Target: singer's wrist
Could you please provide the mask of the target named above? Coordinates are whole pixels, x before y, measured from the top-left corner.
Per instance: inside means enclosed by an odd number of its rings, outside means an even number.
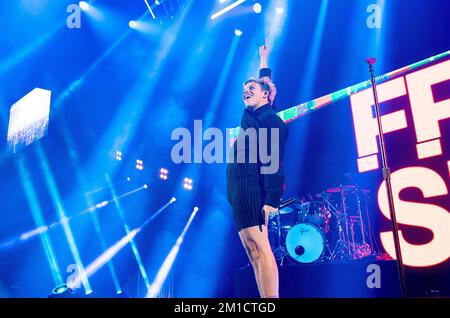
[[[260,63],[260,67],[261,69],[264,68],[268,68],[268,63],[267,59],[261,59]]]

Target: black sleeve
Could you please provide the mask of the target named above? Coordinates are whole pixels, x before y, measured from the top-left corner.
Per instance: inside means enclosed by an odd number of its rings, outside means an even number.
[[[267,77],[272,78],[272,72],[270,68],[262,68],[261,70],[260,68],[259,74],[259,78]]]
[[[283,162],[285,147],[285,142],[288,136],[287,126],[282,119],[277,116],[276,113],[269,113],[263,120],[264,127],[267,128],[268,153],[272,158],[272,153],[278,151],[279,157],[279,163],[277,171],[271,174],[261,174],[264,179],[264,191],[265,189],[264,205],[269,205],[278,209],[284,189],[284,171]],[[279,135],[274,144],[273,150],[270,143],[272,136],[270,128],[278,128]],[[274,163],[269,162],[261,165],[263,166],[269,166]]]

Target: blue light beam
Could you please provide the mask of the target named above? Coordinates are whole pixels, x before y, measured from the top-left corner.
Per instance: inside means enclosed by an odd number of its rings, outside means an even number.
[[[38,198],[31,180],[31,177],[25,163],[25,159],[20,155],[17,162],[18,171],[25,191],[25,195],[35,223],[38,227],[39,230],[36,231],[36,235],[40,234],[41,243],[43,247],[51,272],[52,277],[55,285],[63,284],[63,280],[61,272],[59,268],[52,243],[49,236],[46,232],[46,226],[44,225],[44,221]]]
[[[155,298],[159,293],[170,271],[177,256],[181,246],[184,240],[185,235],[197,213],[199,207],[195,207],[190,217],[181,234],[178,238],[175,244],[165,259],[156,276],[154,280],[151,285],[151,288],[147,294],[145,298]]]

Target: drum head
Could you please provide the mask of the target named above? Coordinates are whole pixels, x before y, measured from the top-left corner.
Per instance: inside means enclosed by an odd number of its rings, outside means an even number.
[[[311,263],[317,261],[323,253],[325,246],[325,240],[322,231],[318,229],[315,225],[307,223],[302,223],[296,225],[289,230],[286,240],[286,247],[290,256],[294,259],[301,263]]]

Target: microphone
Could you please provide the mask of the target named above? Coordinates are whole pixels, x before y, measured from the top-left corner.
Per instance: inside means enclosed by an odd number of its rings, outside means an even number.
[[[370,65],[374,65],[376,61],[377,60],[373,57],[368,57],[367,59],[366,57],[366,62]]]

